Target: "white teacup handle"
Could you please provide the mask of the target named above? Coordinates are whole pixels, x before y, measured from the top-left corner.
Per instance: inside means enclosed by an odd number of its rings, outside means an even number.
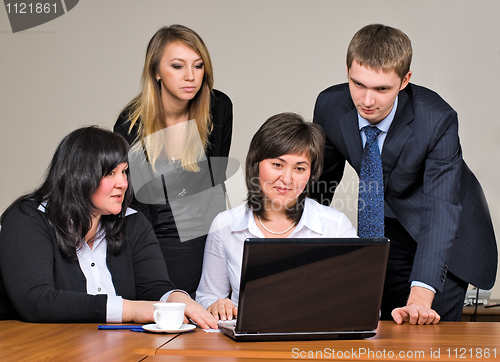
[[[161,314],[161,310],[156,309],[155,311],[154,309],[154,319],[155,323],[159,324],[158,323],[158,315]]]

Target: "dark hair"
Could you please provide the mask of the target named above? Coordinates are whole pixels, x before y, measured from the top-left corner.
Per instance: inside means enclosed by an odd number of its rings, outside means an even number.
[[[45,180],[36,190],[19,198],[5,211],[0,219],[1,224],[7,212],[14,204],[30,200],[45,204],[45,214],[50,225],[54,230],[58,246],[63,253],[71,258],[77,258],[77,250],[81,245],[83,239],[91,227],[91,212],[93,208],[91,197],[99,188],[101,180],[120,164],[127,161],[129,146],[123,137],[108,130],[100,129],[96,125],[75,130],[65,137],[58,146],[46,173]],[[105,231],[108,250],[113,253],[119,251],[123,243],[122,230],[126,210],[131,201],[132,193],[130,185],[126,190],[121,212],[117,215],[103,215],[100,220],[101,226]]]
[[[325,140],[325,135],[323,130],[319,125],[305,121],[300,115],[293,113],[280,113],[269,118],[260,128],[252,138],[246,160],[246,170],[247,204],[257,216],[265,220],[264,195],[259,183],[253,182],[259,179],[259,164],[262,160],[276,158],[288,154],[302,154],[309,158],[311,165],[311,175],[305,190],[299,197],[294,208],[287,208],[287,217],[292,220],[298,222],[302,214],[304,201],[307,195],[310,184],[318,179],[322,171]]]
[[[381,24],[370,24],[359,30],[352,38],[348,47],[346,61],[348,70],[350,69],[353,61],[358,62],[360,66],[365,66],[374,70],[381,70],[385,72],[393,71],[403,80],[409,71],[412,58],[412,47],[411,42],[407,35],[400,30]]]

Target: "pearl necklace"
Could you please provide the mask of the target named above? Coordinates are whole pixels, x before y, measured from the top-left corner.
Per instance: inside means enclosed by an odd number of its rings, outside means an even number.
[[[281,235],[286,233],[292,229],[295,226],[296,222],[293,222],[291,226],[286,230],[281,232],[276,232],[272,231],[265,226],[262,221],[259,215],[258,218],[258,219],[262,227],[268,232],[275,235]]]

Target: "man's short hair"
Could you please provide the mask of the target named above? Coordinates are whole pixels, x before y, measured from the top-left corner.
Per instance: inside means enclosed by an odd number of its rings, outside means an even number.
[[[394,71],[402,80],[410,70],[410,66],[412,57],[412,49],[411,42],[407,35],[400,30],[381,24],[371,24],[362,28],[354,35],[349,44],[346,58],[347,68],[350,69],[354,60],[361,65],[376,70],[381,70],[385,72]]]

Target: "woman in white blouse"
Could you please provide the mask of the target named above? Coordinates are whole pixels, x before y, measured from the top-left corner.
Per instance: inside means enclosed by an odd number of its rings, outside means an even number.
[[[213,221],[205,247],[202,277],[196,293],[196,300],[219,320],[230,320],[237,315],[242,258],[244,240],[248,238],[329,237],[356,237],[356,232],[349,220],[344,214],[332,208],[321,205],[307,196],[311,183],[318,179],[322,171],[325,137],[322,128],[310,122],[305,122],[300,115],[292,113],[282,113],[271,117],[260,128],[252,139],[246,161],[247,202],[230,210],[221,213]]]

